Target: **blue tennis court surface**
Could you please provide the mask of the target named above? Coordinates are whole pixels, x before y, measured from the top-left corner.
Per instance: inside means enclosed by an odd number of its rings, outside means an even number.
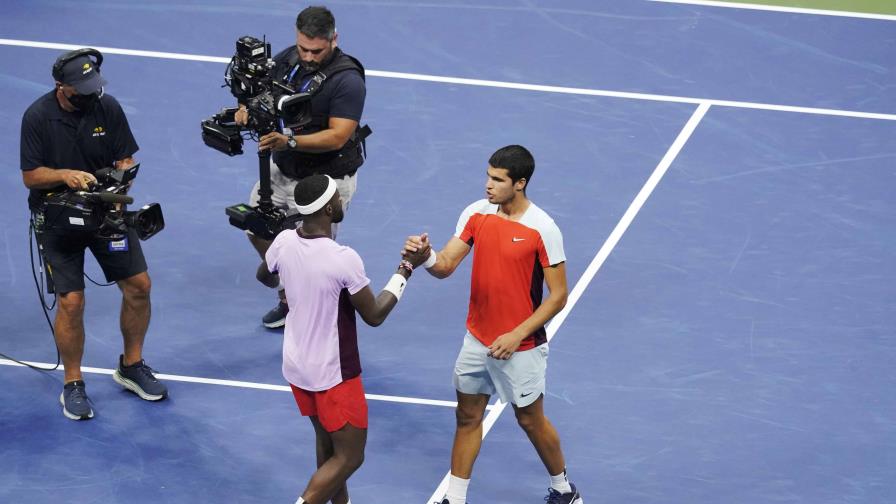
[[[375,289],[385,284],[406,235],[427,231],[439,247],[449,239],[461,209],[483,195],[487,157],[498,147],[517,142],[534,152],[537,167],[528,195],[554,218],[564,234],[571,297],[567,311],[553,321],[546,410],[561,436],[571,478],[589,503],[887,503],[896,495],[896,317],[892,308],[896,297],[896,146],[896,24],[890,21],[610,0],[546,2],[332,2],[343,48],[368,68],[365,120],[375,130],[339,240],[360,252]],[[292,43],[295,2],[7,2],[0,23],[0,89],[0,160],[3,164],[0,264],[0,352],[31,362],[54,362],[54,346],[36,296],[29,265],[26,196],[18,166],[19,125],[26,106],[51,87],[50,66],[65,45],[104,47],[107,90],[121,102],[140,145],[141,173],[132,193],[138,203],[158,201],[166,214],[166,230],[143,244],[153,281],[153,317],[146,341],[146,361],[167,378],[171,399],[152,405],[124,391],[108,376],[121,350],[117,288],[87,287],[85,379],[98,416],[89,422],[71,422],[60,415],[61,372],[39,373],[14,365],[0,365],[0,503],[294,502],[314,469],[314,431],[298,413],[280,373],[281,332],[262,329],[259,319],[275,298],[253,278],[258,258],[241,232],[227,224],[223,208],[246,200],[258,173],[254,154],[228,158],[202,145],[198,122],[235,101],[221,85],[225,64],[197,56],[230,57],[237,36],[266,34],[276,50]],[[463,335],[469,282],[468,263],[447,281],[416,274],[395,313],[380,329],[360,326],[363,378],[371,401],[367,461],[348,483],[353,503],[425,504],[447,473],[454,426],[452,368]],[[542,464],[509,410],[497,419],[485,438],[468,496],[470,504],[539,502],[549,483]],[[88,275],[103,279],[97,264],[88,259]],[[134,54],[126,50],[174,53],[188,56]]]

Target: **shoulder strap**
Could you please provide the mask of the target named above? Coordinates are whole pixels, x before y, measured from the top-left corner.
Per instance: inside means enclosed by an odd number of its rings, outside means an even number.
[[[299,63],[299,58],[295,46],[289,46],[276,54],[273,58],[275,64],[283,67],[279,68],[275,68],[275,76],[284,82],[289,79],[292,69],[296,67]]]
[[[366,80],[366,77],[364,68],[360,61],[352,56],[340,51],[340,52],[331,64],[317,72],[323,74],[325,79],[337,73],[348,70],[355,70],[360,74],[363,80]]]
[[[365,71],[359,60],[343,52],[337,48],[337,54],[329,64],[314,74],[308,82],[303,90],[313,94],[317,92],[328,78],[340,72],[351,70],[357,71],[365,82]]]
[[[277,53],[273,58],[275,62],[276,61],[285,60],[286,64],[290,66],[294,65],[298,63],[298,56],[295,45],[286,48]]]

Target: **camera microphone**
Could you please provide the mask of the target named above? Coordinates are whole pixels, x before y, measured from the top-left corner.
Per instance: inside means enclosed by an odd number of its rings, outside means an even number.
[[[121,203],[124,204],[132,204],[134,200],[131,196],[107,192],[89,192],[81,191],[76,193],[88,200],[99,201],[104,203],[117,204]]]

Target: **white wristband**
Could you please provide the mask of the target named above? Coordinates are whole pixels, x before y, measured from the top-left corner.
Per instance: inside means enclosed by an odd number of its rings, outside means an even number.
[[[422,266],[427,269],[431,268],[432,267],[436,264],[437,260],[437,253],[433,250],[431,250],[430,254],[426,261],[422,263]]]
[[[397,273],[392,276],[387,284],[383,290],[392,293],[399,301],[407,283],[407,279],[403,276]]]

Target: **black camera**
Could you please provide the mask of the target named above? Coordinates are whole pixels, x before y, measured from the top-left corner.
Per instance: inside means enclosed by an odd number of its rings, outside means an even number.
[[[257,136],[280,130],[280,121],[286,127],[297,130],[311,121],[311,94],[300,92],[277,80],[273,74],[275,64],[271,57],[270,44],[250,36],[243,36],[236,41],[236,52],[225,70],[225,84],[239,103],[245,106],[248,112],[248,123],[244,126],[237,125],[234,120],[235,109],[227,109],[201,122],[203,142],[208,146],[231,156],[241,154],[243,141],[242,131],[247,130]]]
[[[240,126],[235,123],[234,118],[237,108],[225,108],[219,113],[201,122],[202,133],[202,139],[207,146],[231,156],[238,155],[243,153],[243,140]]]
[[[140,166],[139,163],[123,170],[108,168],[100,169],[94,174],[98,181],[90,187],[88,191],[76,191],[68,190],[56,193],[50,193],[45,196],[42,212],[38,215],[36,225],[42,228],[62,229],[91,232],[102,238],[111,240],[120,239],[126,235],[129,229],[134,229],[139,239],[145,240],[156,234],[164,228],[164,218],[159,203],[151,203],[136,211],[127,211],[125,205],[133,203],[133,198],[126,194],[131,182],[136,176]]]
[[[240,229],[248,231],[261,238],[272,240],[281,230],[295,228],[297,223],[301,220],[301,214],[287,215],[275,208],[267,208],[262,205],[255,207],[244,204],[235,204],[225,209],[230,224]]]

